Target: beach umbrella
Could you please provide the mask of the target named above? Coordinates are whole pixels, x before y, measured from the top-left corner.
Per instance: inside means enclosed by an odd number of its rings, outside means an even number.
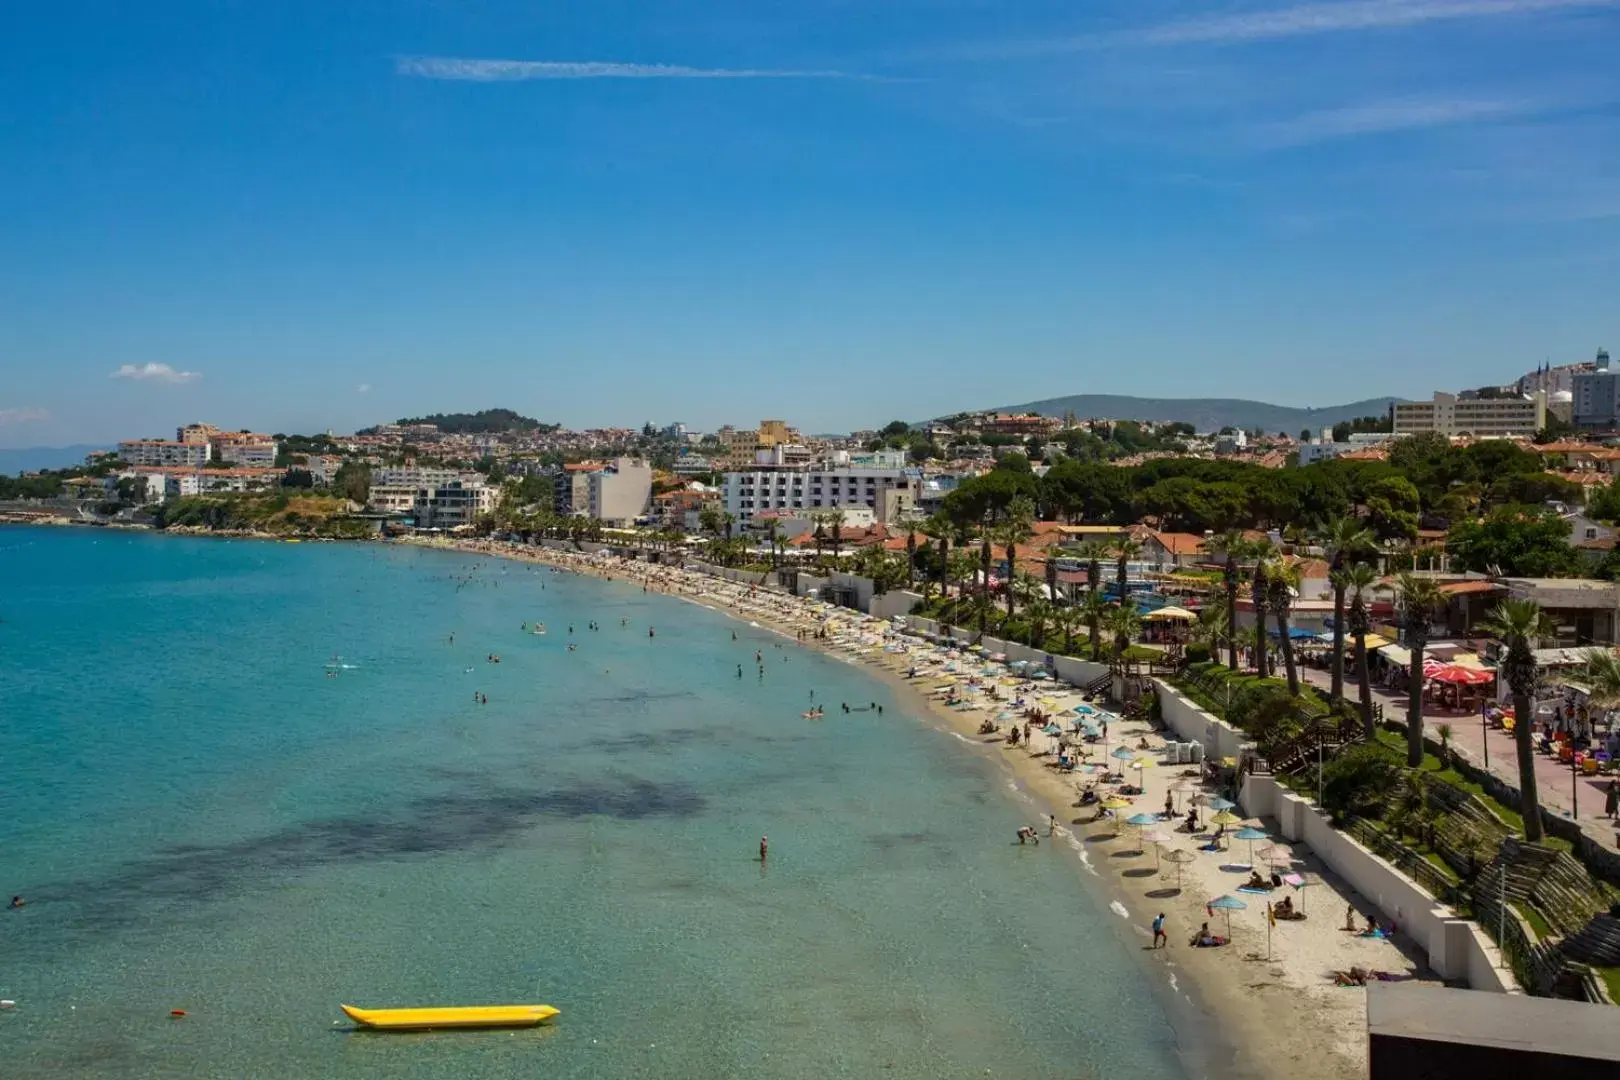
[[[1019,660],[1011,663],[1010,666],[1015,669],[1023,669],[1028,667],[1030,662],[1026,660]]]
[[[1118,836],[1118,821],[1117,811],[1128,808],[1132,805],[1129,799],[1115,795],[1104,799],[1100,804],[1101,808],[1108,811],[1115,812],[1113,817],[1114,835]]]
[[[1198,800],[1202,805],[1216,811],[1226,811],[1235,807],[1235,803],[1218,795],[1206,794]]]
[[[1251,859],[1250,863],[1251,869],[1254,864],[1254,842],[1258,840],[1267,840],[1270,836],[1263,830],[1252,827],[1244,827],[1233,834],[1235,839],[1248,842]]]
[[[1094,712],[1094,710],[1091,706],[1084,704],[1078,704],[1072,709],[1075,713],[1083,715],[1088,715]]]
[[[1177,869],[1176,886],[1179,890],[1181,883],[1182,866],[1187,863],[1195,860],[1196,856],[1191,852],[1183,848],[1174,848],[1164,854],[1163,858],[1175,864]]]
[[[1160,846],[1171,841],[1170,836],[1158,828],[1150,828],[1142,831],[1139,835],[1140,840],[1155,845],[1155,870],[1160,869],[1160,861],[1161,853]]]
[[[1056,723],[1048,723],[1042,729],[1043,733],[1049,736],[1062,735],[1062,729]]]
[[[1143,843],[1142,830],[1149,826],[1157,824],[1157,818],[1154,814],[1142,813],[1132,815],[1126,820],[1127,824],[1137,828],[1139,844],[1137,851],[1143,851]]]
[[[1122,746],[1115,749],[1109,756],[1122,760],[1131,760],[1135,758],[1135,752],[1126,747]]]
[[[1226,911],[1228,935],[1228,941],[1231,937],[1231,912],[1237,910],[1246,910],[1248,904],[1229,895],[1223,895],[1208,902],[1207,907],[1212,910]]]
[[[1213,823],[1219,825],[1232,825],[1241,824],[1243,819],[1234,814],[1229,810],[1222,810],[1213,816],[1210,820]]]
[[[1051,679],[1052,676],[1046,670],[1038,670],[1030,674],[1030,678],[1036,680],[1046,680]]]
[[[1494,681],[1494,673],[1480,669],[1453,664],[1424,672],[1427,678],[1456,685],[1482,685]]]
[[[1272,844],[1260,849],[1258,853],[1261,860],[1270,866],[1280,868],[1290,866],[1294,860],[1294,854],[1291,848],[1286,845],[1278,844]]]
[[[1007,660],[1007,654],[1003,652],[999,652],[997,653],[991,654],[990,659],[995,662],[1000,663],[1005,663]]]

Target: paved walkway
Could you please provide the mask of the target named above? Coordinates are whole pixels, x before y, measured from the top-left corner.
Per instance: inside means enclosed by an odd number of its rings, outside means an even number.
[[[1538,798],[1545,809],[1568,818],[1573,804],[1578,803],[1578,821],[1586,833],[1608,848],[1617,848],[1616,824],[1603,815],[1607,778],[1574,776],[1570,768],[1543,754],[1536,753]],[[1474,766],[1483,766],[1488,756],[1489,771],[1518,788],[1516,752],[1512,736],[1498,729],[1483,730],[1479,714],[1440,710],[1431,706],[1424,711],[1426,736],[1437,739],[1435,728],[1443,722],[1453,727],[1452,744]],[[1373,700],[1383,705],[1385,718],[1404,722],[1409,701],[1406,695],[1373,687]],[[1330,672],[1302,666],[1301,679],[1325,690],[1331,686]],[[1355,680],[1347,678],[1345,692],[1352,704],[1358,700]]]

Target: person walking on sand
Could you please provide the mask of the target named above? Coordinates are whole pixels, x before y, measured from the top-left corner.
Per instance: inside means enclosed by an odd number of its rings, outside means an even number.
[[[1153,948],[1168,947],[1168,938],[1165,930],[1166,914],[1161,912],[1152,920]]]
[[[1620,812],[1620,780],[1612,779],[1607,787],[1605,795],[1605,816],[1611,819],[1615,819]]]

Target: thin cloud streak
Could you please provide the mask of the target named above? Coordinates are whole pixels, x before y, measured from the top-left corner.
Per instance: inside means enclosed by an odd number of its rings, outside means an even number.
[[[701,68],[679,65],[608,62],[578,62],[438,57],[403,57],[396,60],[396,72],[403,76],[453,81],[496,82],[543,80],[627,79],[830,79],[871,80],[876,77],[833,70],[756,69],[727,69]]]
[[[110,374],[109,378],[181,384],[191,382],[201,377],[200,373],[176,370],[167,364],[150,362],[144,365],[125,364]]]
[[[1150,45],[1211,44],[1250,42],[1302,36],[1402,27],[1434,22],[1534,14],[1564,10],[1610,8],[1620,5],[1620,0],[1349,0],[1335,3],[1310,3],[1289,8],[1189,19],[1122,35],[1122,40]]]
[[[1620,0],[1341,0],[1302,4],[1291,7],[1189,18],[1156,25],[1068,37],[971,45],[957,49],[932,50],[911,59],[995,60],[1070,54],[1122,47],[1170,47],[1194,45],[1236,45],[1309,36],[1403,28],[1433,23],[1620,8]]]
[[[27,407],[0,409],[0,426],[12,424],[18,424],[48,420],[50,415],[46,409],[31,406]]]
[[[1263,148],[1283,148],[1345,138],[1441,127],[1527,115],[1537,110],[1532,103],[1479,100],[1438,100],[1434,101],[1386,101],[1309,113],[1293,119],[1263,126],[1256,131],[1256,140]]]

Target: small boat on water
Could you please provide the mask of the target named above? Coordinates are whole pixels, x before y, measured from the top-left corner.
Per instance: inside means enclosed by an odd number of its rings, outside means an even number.
[[[465,1029],[527,1027],[535,1026],[557,1015],[559,1010],[548,1005],[511,1005],[460,1007],[386,1009],[363,1009],[342,1003],[341,1010],[362,1028],[401,1031],[460,1028]]]

